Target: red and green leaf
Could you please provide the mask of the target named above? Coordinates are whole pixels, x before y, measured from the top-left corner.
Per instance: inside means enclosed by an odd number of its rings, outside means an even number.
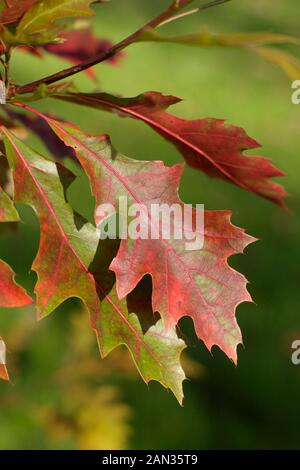
[[[152,276],[153,285],[152,310],[161,313],[166,328],[174,327],[183,315],[192,317],[198,337],[202,339],[210,350],[213,345],[218,345],[230,358],[236,361],[236,349],[241,340],[241,334],[235,318],[235,309],[240,302],[252,300],[246,288],[246,279],[227,265],[227,258],[236,253],[241,253],[247,245],[255,240],[230,223],[231,212],[226,211],[205,211],[204,248],[198,251],[186,251],[184,240],[122,240],[119,252],[110,267],[116,274],[118,296],[122,299],[135,288],[139,281],[148,273]],[[81,164],[89,178],[93,193],[96,199],[95,219],[97,224],[103,220],[96,211],[101,203],[110,203],[117,207],[118,196],[127,196],[129,205],[133,203],[143,204],[149,210],[151,203],[182,204],[178,196],[178,188],[183,168],[180,164],[169,168],[165,167],[162,162],[141,162],[127,158],[115,151],[107,138],[85,134],[73,126],[61,123],[45,117],[50,126],[65,143],[74,149]],[[149,220],[150,226],[155,222]]]
[[[119,344],[125,344],[130,351],[142,376],[145,381],[156,380],[172,390],[179,401],[182,402],[182,384],[184,374],[180,365],[179,357],[185,343],[175,337],[175,331],[171,330],[164,335],[160,334],[160,324],[156,325],[144,335],[137,319],[134,314],[129,315],[125,303],[116,302],[115,295],[107,293],[104,287],[106,279],[95,279],[89,268],[95,258],[99,240],[98,231],[88,223],[77,229],[71,207],[66,203],[58,169],[54,162],[46,160],[28,147],[7,130],[3,128],[7,156],[13,170],[15,190],[15,200],[31,206],[39,216],[41,234],[39,250],[32,268],[37,272],[38,280],[35,291],[37,297],[36,306],[39,317],[49,314],[65,300],[71,297],[80,297],[90,312],[92,326],[97,334],[101,353],[105,356]],[[163,357],[163,353],[171,343],[176,347]],[[104,298],[101,305],[98,296],[98,292]]]
[[[115,287],[109,294],[105,298],[101,304],[101,314],[95,319],[94,328],[97,334],[100,350],[103,357],[105,357],[113,350],[120,345],[124,345],[128,348],[137,367],[144,381],[148,384],[151,380],[155,380],[161,383],[165,388],[169,388],[174,394],[178,401],[182,404],[183,398],[182,384],[185,379],[185,375],[180,362],[181,354],[185,347],[184,341],[178,338],[175,328],[170,328],[167,332],[161,320],[149,328],[144,335],[139,320],[135,313],[128,313],[127,305],[125,300],[119,300]],[[143,315],[142,311],[139,315]]]
[[[87,268],[92,261],[97,247],[97,236],[92,226],[88,224],[77,230],[72,209],[66,202],[63,188],[58,169],[55,163],[47,160],[28,147],[7,130],[2,128],[8,160],[13,171],[15,195],[14,201],[30,205],[39,217],[41,234],[39,250],[32,268],[37,272],[38,280],[35,288],[37,313],[40,318],[50,313],[65,300],[73,296],[81,298],[92,315],[96,315],[99,311],[99,303],[94,280]]]

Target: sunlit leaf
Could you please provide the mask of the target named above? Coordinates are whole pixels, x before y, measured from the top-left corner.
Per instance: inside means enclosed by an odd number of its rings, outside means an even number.
[[[241,340],[241,334],[235,318],[235,308],[240,302],[252,300],[246,288],[246,281],[244,277],[230,268],[227,263],[227,258],[233,254],[242,252],[246,246],[255,240],[230,223],[230,211],[205,211],[204,247],[190,252],[186,247],[184,239],[178,240],[172,236],[167,240],[162,238],[152,239],[122,240],[119,251],[110,268],[116,273],[118,297],[122,299],[133,290],[145,275],[151,274],[153,283],[152,308],[162,314],[166,328],[174,327],[183,316],[192,316],[197,334],[210,350],[215,343],[232,359],[236,361],[236,349]],[[89,178],[92,190],[96,200],[95,219],[97,224],[106,219],[98,209],[102,203],[110,203],[117,209],[119,196],[126,196],[129,204],[139,204],[148,209],[147,216],[150,227],[155,231],[156,223],[150,215],[152,203],[184,206],[177,193],[183,169],[181,164],[169,168],[164,166],[162,162],[147,162],[132,160],[120,154],[111,146],[110,141],[102,136],[91,136],[70,125],[61,123],[45,117],[52,128],[63,141],[74,149],[82,166]],[[178,222],[175,218],[170,224],[172,234],[173,224]]]
[[[57,36],[57,29],[55,26],[57,20],[66,18],[67,17],[81,17],[92,16],[94,13],[90,6],[95,0],[38,0],[25,14],[18,25],[16,32],[16,39],[22,42],[30,41],[30,36],[41,34],[41,38],[38,35],[34,43],[40,43],[49,41]]]

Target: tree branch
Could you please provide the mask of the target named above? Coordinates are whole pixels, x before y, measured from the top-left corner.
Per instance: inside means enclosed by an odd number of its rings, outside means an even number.
[[[177,12],[195,0],[173,0],[169,7],[159,15],[132,34],[113,46],[108,51],[97,54],[90,58],[74,66],[72,66],[56,73],[27,84],[15,87],[15,93],[20,95],[21,94],[30,93],[36,90],[41,84],[49,85],[58,81],[65,79],[97,64],[107,60],[114,56],[116,53],[134,43],[145,30],[155,28],[173,16]],[[201,11],[214,6],[228,2],[229,0],[214,0],[199,7],[199,11]]]

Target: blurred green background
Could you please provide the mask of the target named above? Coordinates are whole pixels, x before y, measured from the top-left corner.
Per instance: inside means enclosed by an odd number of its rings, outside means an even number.
[[[237,316],[244,336],[244,348],[239,346],[239,363],[237,369],[217,347],[210,354],[201,342],[194,338],[189,320],[181,322],[181,329],[191,337],[189,350],[184,359],[191,380],[185,382],[185,403],[182,409],[171,394],[155,383],[145,386],[132,368],[126,352],[118,349],[104,362],[99,359],[95,340],[79,302],[69,301],[48,318],[37,324],[33,309],[0,310],[0,330],[8,345],[8,360],[13,384],[0,382],[0,449],[119,449],[257,449],[300,448],[300,368],[291,363],[291,342],[300,338],[300,252],[299,248],[300,210],[299,107],[291,104],[291,81],[277,67],[265,63],[249,51],[191,48],[168,44],[139,44],[131,47],[119,66],[98,65],[99,87],[108,92],[131,96],[151,90],[177,95],[185,99],[171,111],[186,118],[207,117],[226,118],[229,122],[243,127],[263,145],[262,154],[271,157],[274,163],[287,174],[284,183],[288,190],[291,213],[286,213],[266,201],[222,181],[208,179],[205,175],[186,168],[181,189],[181,197],[188,203],[204,203],[207,209],[232,209],[234,222],[261,240],[248,248],[245,255],[232,258],[230,264],[245,274],[250,282],[249,289],[256,303],[239,305]],[[234,0],[229,3],[186,18],[166,27],[166,31],[188,33],[207,27],[216,32],[267,31],[299,35],[299,0]],[[111,134],[114,145],[124,154],[139,159],[163,159],[168,165],[182,160],[174,148],[141,123],[81,107],[48,100],[36,106],[74,122],[90,132]],[[168,4],[167,0],[116,0],[97,7],[97,17],[93,22],[96,35],[116,41],[123,38]],[[14,267],[21,282],[29,288],[33,285],[34,275],[28,273],[38,245],[39,223],[28,208],[19,207],[24,222],[12,231],[1,228],[0,256]],[[66,63],[51,56],[43,61],[16,51],[13,62],[13,76],[19,82],[24,83],[64,67]],[[69,194],[75,207],[84,215],[91,217],[92,201],[85,178],[80,174]],[[92,90],[95,85],[82,73],[74,82],[84,90]],[[41,144],[34,139],[33,144],[41,149]]]

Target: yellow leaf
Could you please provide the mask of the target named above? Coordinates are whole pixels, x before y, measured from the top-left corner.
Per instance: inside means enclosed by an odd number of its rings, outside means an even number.
[[[259,48],[255,50],[261,57],[270,62],[279,66],[288,76],[294,80],[300,79],[300,61],[298,58],[291,54],[276,48],[269,48],[265,47],[263,48]]]

